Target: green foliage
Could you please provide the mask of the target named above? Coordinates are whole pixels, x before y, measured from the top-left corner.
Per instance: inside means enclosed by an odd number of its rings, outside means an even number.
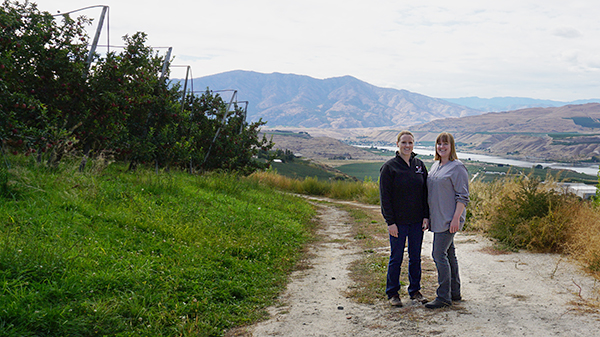
[[[339,170],[351,176],[357,177],[357,178],[362,180],[371,179],[379,179],[380,169],[384,162],[368,162],[366,163],[358,163],[346,164],[336,167]]]
[[[39,11],[34,3],[21,3],[4,0],[0,16],[0,145],[12,153],[35,154],[39,162],[45,160],[52,166],[56,166],[66,153],[74,153],[82,157],[80,169],[84,169],[88,157],[109,156],[130,163],[130,169],[134,169],[140,164],[151,163],[157,168],[184,167],[190,171],[226,170],[248,173],[265,165],[252,159],[261,150],[269,150],[273,144],[267,140],[258,138],[258,130],[265,122],[246,123],[244,111],[237,106],[231,111],[221,98],[207,90],[202,97],[191,95],[182,102],[183,93],[178,85],[170,86],[168,74],[162,74],[162,66],[167,61],[146,44],[147,36],[141,32],[124,36],[124,50],[120,52],[109,52],[106,56],[92,55],[91,64],[87,62],[87,35],[85,29],[91,22],[84,17],[73,19],[66,14],[60,23],[49,13]]]
[[[12,150],[30,154],[37,153],[40,159],[45,154],[62,145],[71,135],[72,130],[86,113],[85,103],[86,89],[84,74],[86,67],[86,37],[84,28],[90,21],[82,17],[77,20],[65,17],[62,24],[58,24],[49,13],[40,13],[34,3],[14,3],[4,0],[0,15],[0,140],[9,145]]]
[[[330,183],[326,181],[321,181],[315,177],[308,177],[303,180],[302,187],[302,193],[306,194],[311,195],[323,196],[327,194],[331,191],[332,187]]]
[[[329,192],[329,196],[335,199],[348,200],[355,200],[370,204],[379,204],[379,194],[378,185],[370,181],[361,182],[349,181],[335,181],[330,183],[332,186]]]
[[[560,251],[565,243],[567,234],[566,227],[566,220],[556,210],[568,201],[569,196],[559,194],[553,190],[540,188],[540,180],[534,177],[519,179],[520,189],[513,195],[507,195],[503,196],[496,216],[492,221],[489,231],[490,235],[509,247],[514,249],[525,248],[538,251],[548,251],[553,252]]]
[[[293,152],[290,150],[286,149],[285,151],[281,149],[277,149],[274,154],[274,157],[280,159],[285,163],[289,162],[293,162],[295,160],[295,156]]]
[[[135,174],[127,172],[123,165],[110,165],[98,175],[79,173],[77,164],[64,159],[58,167],[51,169],[29,164],[29,160],[17,156],[14,187],[21,197],[14,200],[5,199],[0,204],[0,335],[4,336],[181,335],[220,336],[228,328],[250,323],[265,316],[264,308],[270,304],[285,284],[288,274],[300,257],[302,244],[310,238],[312,208],[301,199],[279,193],[238,175],[218,174],[195,176],[174,171],[167,175],[140,169]]]

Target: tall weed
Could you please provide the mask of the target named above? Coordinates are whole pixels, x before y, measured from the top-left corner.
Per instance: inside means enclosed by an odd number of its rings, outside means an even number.
[[[332,184],[326,181],[321,181],[314,177],[308,177],[303,180],[301,185],[302,187],[302,193],[304,194],[320,196],[325,196],[330,194],[332,189]]]
[[[314,177],[309,177],[302,179],[296,179],[283,176],[271,171],[254,172],[250,178],[267,185],[288,192],[319,196],[326,196],[334,199],[359,201],[370,204],[379,204],[379,189],[377,183],[370,180],[363,182],[357,181],[335,180],[320,180]]]
[[[568,240],[566,252],[583,262],[589,270],[600,276],[600,210],[598,206],[588,202],[583,202],[572,205],[565,210],[565,214],[570,220],[570,227],[567,234]]]
[[[464,229],[482,232],[488,232],[492,222],[496,219],[499,209],[502,204],[504,197],[508,195],[514,195],[519,187],[516,179],[508,178],[495,180],[491,182],[484,182],[477,180],[470,183],[470,202],[467,211],[467,221]]]

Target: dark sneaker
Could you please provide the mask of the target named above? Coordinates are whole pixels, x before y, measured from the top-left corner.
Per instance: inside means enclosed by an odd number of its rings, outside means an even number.
[[[432,301],[425,304],[425,307],[429,309],[437,309],[451,306],[451,304],[449,303],[444,302],[436,298],[436,299]]]
[[[394,295],[389,299],[390,305],[398,307],[402,307],[402,303],[399,297],[399,295]]]
[[[423,304],[428,302],[428,299],[425,298],[420,292],[421,291],[418,291],[410,295],[410,299],[414,301],[419,301],[417,302],[423,303]]]
[[[461,295],[453,295],[452,297],[452,301],[455,302],[461,301],[462,299]]]

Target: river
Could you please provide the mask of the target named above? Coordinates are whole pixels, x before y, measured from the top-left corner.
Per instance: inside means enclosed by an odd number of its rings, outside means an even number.
[[[474,154],[463,152],[457,152],[458,159],[483,162],[488,163],[501,164],[513,166],[530,168],[537,165],[540,165],[554,169],[558,169],[571,170],[577,172],[594,176],[597,176],[599,169],[599,165],[591,165],[571,166],[563,163],[543,162],[533,162],[499,157],[479,154]],[[425,147],[415,146],[413,151],[417,154],[424,155],[434,155],[434,147]],[[388,146],[376,146],[376,148],[385,150],[396,151],[398,147]],[[360,146],[359,147],[368,148],[371,146]]]

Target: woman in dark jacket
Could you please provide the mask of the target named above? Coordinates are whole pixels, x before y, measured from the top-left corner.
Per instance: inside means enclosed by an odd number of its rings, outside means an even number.
[[[427,201],[427,170],[423,162],[413,153],[414,137],[410,131],[401,131],[397,138],[398,150],[395,157],[387,161],[380,169],[380,197],[382,213],[388,226],[391,251],[388,267],[386,293],[392,306],[403,306],[399,297],[400,283],[399,278],[405,244],[408,237],[408,251],[409,261],[408,272],[409,284],[408,291],[410,298],[423,303],[428,301],[420,293],[421,269],[421,251],[424,229],[428,228],[429,222],[429,209]]]

